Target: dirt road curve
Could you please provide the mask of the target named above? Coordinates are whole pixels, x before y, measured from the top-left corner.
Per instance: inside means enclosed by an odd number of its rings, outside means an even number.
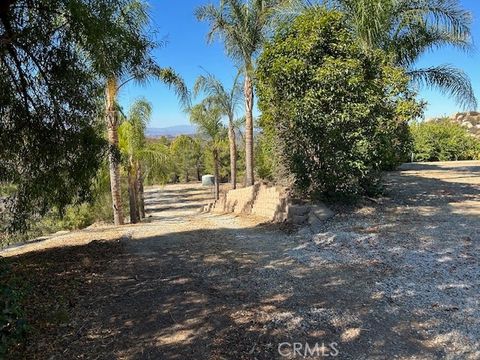
[[[343,209],[312,239],[282,232],[255,219],[197,213],[198,206],[211,195],[197,184],[148,189],[148,207],[151,217],[148,223],[120,228],[100,227],[58,237],[0,254],[13,257],[16,272],[34,274],[30,279],[38,301],[30,310],[32,321],[43,324],[42,331],[30,335],[26,347],[19,348],[12,358],[83,359],[287,359],[305,355],[305,343],[314,354],[345,359],[480,359],[480,163],[409,165],[386,178],[386,197],[373,200],[356,209]],[[51,321],[42,317],[47,300],[60,316]]]

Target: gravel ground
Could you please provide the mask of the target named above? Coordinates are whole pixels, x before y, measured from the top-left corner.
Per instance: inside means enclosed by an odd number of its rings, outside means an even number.
[[[65,309],[60,321],[51,322],[29,337],[26,344],[11,354],[10,358],[43,359],[283,359],[304,358],[307,344],[318,358],[361,359],[480,359],[479,265],[480,229],[480,166],[476,163],[410,165],[387,176],[385,196],[353,209],[336,208],[337,214],[311,237],[285,233],[273,226],[263,224],[261,219],[197,213],[199,207],[212,195],[197,184],[148,189],[149,222],[120,228],[98,227],[9,250],[0,254],[11,258],[15,275],[29,277],[38,299],[49,299],[30,304],[29,313],[37,316]],[[33,326],[46,323],[32,315]]]
[[[416,164],[404,165],[403,171],[390,174],[387,179],[386,196],[370,206],[364,206],[356,211],[339,214],[317,234],[290,252],[295,259],[309,266],[335,268],[343,264],[354,264],[365,269],[366,273],[374,274],[373,283],[369,285],[371,296],[375,301],[373,313],[388,313],[393,315],[407,327],[416,332],[418,342],[426,348],[440,351],[432,357],[452,359],[480,359],[480,353],[480,190],[480,165],[477,161],[464,163]]]

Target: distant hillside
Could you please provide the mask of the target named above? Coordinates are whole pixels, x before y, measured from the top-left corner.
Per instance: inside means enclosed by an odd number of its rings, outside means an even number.
[[[480,137],[480,112],[471,111],[469,112],[460,112],[450,116],[451,120],[458,123],[469,130],[474,136]],[[439,119],[428,119],[427,121],[437,120]]]
[[[472,134],[478,137],[480,137],[480,112],[471,111],[471,112],[462,113],[458,113],[452,116],[451,119],[459,123],[463,126],[467,128]]]
[[[162,128],[147,128],[146,134],[148,138],[157,138],[162,136],[171,137],[175,137],[181,135],[191,135],[195,134],[196,130],[195,126],[189,125],[177,125],[179,126],[174,126]]]

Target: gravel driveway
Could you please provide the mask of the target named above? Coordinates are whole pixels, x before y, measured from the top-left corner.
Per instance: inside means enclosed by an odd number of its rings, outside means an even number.
[[[285,233],[270,225],[261,225],[261,219],[197,213],[197,208],[212,195],[196,184],[149,189],[147,201],[151,222],[121,228],[101,227],[61,236],[0,254],[11,257],[17,274],[35,271],[32,288],[50,295],[51,308],[65,308],[66,315],[53,325],[31,334],[26,346],[18,348],[11,358],[84,359],[290,359],[313,353],[317,358],[366,359],[480,359],[480,271],[479,264],[480,230],[480,163],[470,163],[410,165],[387,176],[385,197],[369,201],[354,209],[338,208],[336,216],[326,223],[322,230],[311,238]],[[32,323],[44,321],[39,314],[45,312],[44,306],[32,304]],[[65,293],[67,279],[69,292]]]

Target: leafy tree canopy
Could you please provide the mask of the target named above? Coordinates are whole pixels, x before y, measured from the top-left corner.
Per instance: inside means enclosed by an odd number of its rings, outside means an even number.
[[[449,64],[436,65],[425,68],[417,68],[416,64],[423,54],[447,46],[463,51],[468,51],[472,49],[471,27],[472,21],[472,15],[468,10],[463,9],[459,0],[290,0],[287,5],[276,15],[283,21],[287,21],[307,8],[321,8],[325,6],[334,9],[338,9],[346,14],[345,22],[351,27],[355,34],[356,39],[366,48],[379,48],[392,55],[396,64],[405,68],[411,81],[417,85],[435,88],[452,97],[462,106],[466,108],[477,108],[477,101],[469,77],[460,69],[456,68]]]
[[[381,169],[393,166],[404,159],[409,149],[409,137],[407,121],[421,114],[422,106],[415,101],[415,94],[408,89],[409,81],[403,69],[393,65],[390,57],[380,50],[365,50],[359,45],[350,29],[345,26],[345,19],[343,13],[322,9],[308,10],[287,26],[281,27],[259,58],[257,75],[259,95],[259,105],[262,112],[260,123],[265,135],[270,135],[280,150],[280,155],[294,177],[297,188],[306,193],[330,196],[362,194],[373,189]]]
[[[25,227],[29,214],[44,212],[53,206],[61,208],[76,199],[80,200],[87,197],[91,181],[99,165],[105,145],[98,120],[102,106],[102,89],[104,79],[109,76],[119,76],[134,69],[139,74],[152,64],[147,53],[156,44],[143,32],[142,24],[148,20],[145,4],[139,0],[5,0],[0,5],[0,182],[15,184],[17,190],[9,205],[14,215],[11,221],[15,228]]]

